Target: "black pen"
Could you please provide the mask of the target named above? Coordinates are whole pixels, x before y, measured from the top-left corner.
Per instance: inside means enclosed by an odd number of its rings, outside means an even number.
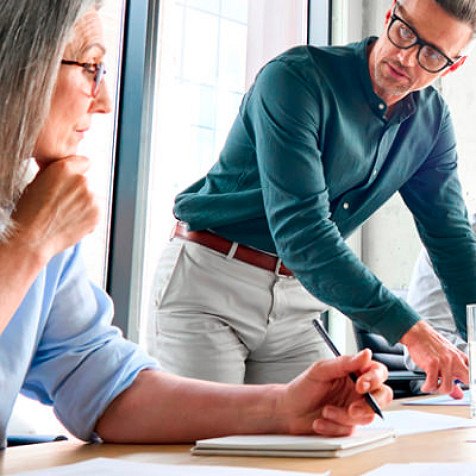
[[[328,346],[334,354],[337,357],[341,355],[329,336],[318,320],[313,319],[313,324],[316,329],[322,337]],[[364,394],[364,398],[373,411],[379,416],[383,419],[383,415],[381,410],[377,403],[374,399],[370,393]],[[354,383],[356,382],[358,377],[355,373],[350,373],[349,376]]]

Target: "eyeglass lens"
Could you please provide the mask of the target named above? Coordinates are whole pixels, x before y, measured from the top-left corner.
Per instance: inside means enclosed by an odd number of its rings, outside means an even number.
[[[419,49],[417,55],[417,59],[420,65],[429,72],[437,72],[445,68],[449,62],[448,59],[437,50],[431,46],[423,43],[412,29],[397,17],[394,17],[388,29],[388,36],[392,43],[396,46],[403,49],[408,49],[417,44],[419,44]]]
[[[99,91],[101,83],[105,73],[106,73],[104,63],[100,63],[96,65],[96,69],[92,91],[92,97],[96,97]]]

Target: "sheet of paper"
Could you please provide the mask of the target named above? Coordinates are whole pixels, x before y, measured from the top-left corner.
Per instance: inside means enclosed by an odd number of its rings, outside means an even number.
[[[467,476],[474,476],[476,473],[476,463],[411,463],[409,464],[387,464],[364,474],[363,476],[399,476],[403,475],[408,476],[446,476],[450,475]]]
[[[419,406],[433,405],[436,406],[470,406],[469,393],[469,389],[464,392],[464,398],[457,400],[454,399],[448,395],[441,395],[413,401],[404,402],[404,405]]]
[[[48,469],[31,471],[17,474],[17,476],[86,476],[97,475],[120,476],[129,476],[132,474],[143,476],[220,476],[317,476],[315,474],[274,470],[265,470],[261,469],[215,466],[181,465],[165,465],[149,463],[136,463],[129,460],[102,458],[97,458],[70,465],[61,466]],[[320,473],[321,476],[330,476],[330,472]]]
[[[476,421],[469,419],[426,412],[422,412],[410,410],[404,410],[400,411],[384,412],[384,418],[383,422],[380,418],[376,418],[368,427],[372,428],[393,429],[398,436],[444,430],[457,428],[476,427]]]

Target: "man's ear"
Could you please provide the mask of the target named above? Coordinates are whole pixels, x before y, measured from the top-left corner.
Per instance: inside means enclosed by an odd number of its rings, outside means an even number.
[[[386,13],[385,16],[385,26],[387,26],[389,22],[394,8],[397,0],[393,0],[392,6],[390,8]]]
[[[463,65],[467,58],[467,56],[462,56],[461,58],[457,60],[457,61],[441,74],[441,76],[444,76],[456,70],[461,66]]]

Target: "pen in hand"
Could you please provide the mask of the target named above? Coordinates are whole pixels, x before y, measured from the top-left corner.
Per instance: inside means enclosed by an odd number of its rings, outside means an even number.
[[[327,333],[318,320],[313,319],[313,324],[316,329],[336,357],[341,355]],[[370,393],[364,394],[364,399],[375,413],[383,419],[383,415],[381,410],[377,403]],[[356,382],[358,377],[355,373],[350,373],[349,376],[354,383]]]

